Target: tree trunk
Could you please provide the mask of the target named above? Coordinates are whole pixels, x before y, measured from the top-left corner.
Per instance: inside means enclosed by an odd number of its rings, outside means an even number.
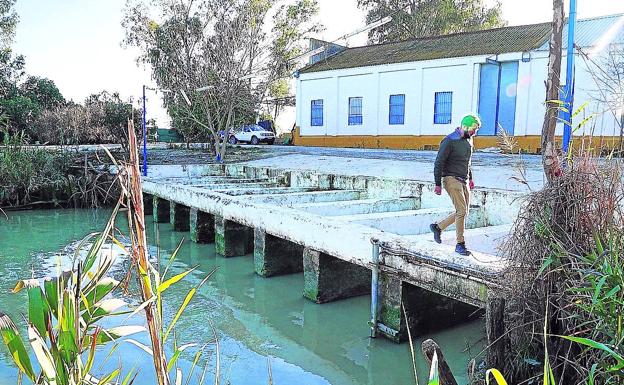
[[[559,104],[554,101],[559,100],[560,82],[560,77],[562,58],[562,36],[564,21],[564,7],[563,0],[553,0],[553,29],[550,44],[548,68],[548,76],[546,86],[546,111],[542,130],[541,149],[543,160],[544,171],[549,183],[559,171],[559,167],[557,153],[555,143],[555,132],[559,108]]]

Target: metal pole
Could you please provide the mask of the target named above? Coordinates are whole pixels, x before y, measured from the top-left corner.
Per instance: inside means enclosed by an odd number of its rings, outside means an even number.
[[[147,86],[143,85],[143,99],[142,97],[143,103],[143,146],[143,176],[147,176],[147,139],[146,116],[146,87]]]
[[[568,34],[566,66],[565,104],[566,111],[564,111],[564,130],[562,148],[564,153],[568,152],[569,147],[572,137],[572,119],[574,99],[575,65],[575,58],[574,54],[575,42],[575,36],[577,17],[577,0],[570,0],[570,8],[568,24]]]
[[[378,313],[378,290],[379,268],[379,241],[376,239],[370,239],[373,245],[372,250],[372,269],[371,292],[371,332],[370,337],[375,338],[377,333]]]

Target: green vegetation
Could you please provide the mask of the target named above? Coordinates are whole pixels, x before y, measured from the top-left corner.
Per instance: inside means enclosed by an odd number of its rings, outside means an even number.
[[[141,111],[133,107],[131,102],[123,101],[117,93],[101,92],[88,97],[84,104],[78,104],[65,99],[53,80],[29,75],[25,71],[25,60],[23,56],[14,54],[10,47],[11,38],[18,19],[13,9],[14,0],[0,0],[0,41],[2,45],[0,49],[0,115],[2,126],[8,130],[0,132],[0,143],[5,136],[16,136],[29,143],[54,144],[127,143],[126,125],[127,119],[133,117],[138,124],[141,118]]]
[[[390,15],[394,19],[389,23],[374,29],[369,34],[369,42],[374,43],[381,43],[453,33],[473,31],[504,26],[506,22],[502,19],[500,2],[494,2],[492,6],[488,6],[484,0],[425,0],[421,1],[409,0],[358,0],[358,6],[367,11],[366,22],[372,23]]]
[[[621,384],[624,378],[621,354],[618,350],[624,341],[622,327],[624,303],[624,272],[622,265],[624,246],[624,232],[622,164],[616,160],[595,158],[589,155],[589,150],[558,161],[566,165],[542,190],[531,194],[514,225],[514,230],[502,250],[510,259],[506,282],[509,288],[506,319],[508,356],[507,366],[499,369],[515,382],[542,377],[544,367],[548,368],[548,376],[567,384],[593,383],[608,384]]]
[[[11,136],[5,135],[4,146],[0,148],[0,207],[26,208],[36,206],[48,206],[98,207],[103,204],[111,204],[111,195],[116,193],[111,176],[104,169],[94,166],[100,163],[98,159],[87,158],[83,155],[60,150],[48,150],[26,146],[25,134],[21,133]]]

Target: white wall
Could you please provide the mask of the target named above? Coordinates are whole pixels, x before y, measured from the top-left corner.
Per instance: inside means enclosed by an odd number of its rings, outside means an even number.
[[[337,130],[337,135],[376,135],[378,126],[377,124],[378,110],[378,74],[366,73],[364,74],[350,75],[338,77],[338,102],[336,108],[338,112],[337,115],[337,121],[333,122],[333,117],[328,115],[328,121],[333,123]],[[362,108],[363,120],[362,125],[348,125],[349,107],[349,97],[362,97]]]
[[[446,135],[458,127],[464,115],[473,111],[472,95],[473,77],[474,76],[471,63],[458,64],[436,67],[424,67],[422,73],[422,99],[420,119],[420,135]],[[452,92],[452,116],[451,123],[447,124],[434,124],[434,114],[435,92]]]
[[[414,69],[402,69],[404,70],[385,71],[379,73],[379,96],[377,107],[379,114],[377,121],[378,129],[378,135],[419,135],[420,123],[418,117],[420,114],[421,102],[421,96],[417,91],[421,82],[422,75],[421,71]],[[397,95],[400,94],[405,94],[405,119],[403,125],[389,125],[389,103],[390,95]]]
[[[297,84],[297,122],[303,136],[326,135],[445,135],[455,128],[464,114],[478,111],[479,75],[479,63],[486,63],[486,56],[478,56],[386,65],[301,74]],[[519,61],[515,125],[515,136],[540,135],[545,111],[545,82],[547,75],[547,51],[534,51],[530,62],[522,62],[520,52],[497,56],[498,61]],[[582,59],[577,57],[575,106],[579,107],[596,94],[597,86],[586,69]],[[433,125],[434,93],[453,91],[453,115],[451,125]],[[596,135],[619,135],[619,130],[612,113],[602,113],[589,125],[574,134],[578,135],[587,134],[592,126]],[[390,125],[388,120],[389,110],[389,96],[395,94],[405,94],[405,125]],[[348,97],[363,97],[363,125],[348,126]],[[310,102],[315,99],[324,99],[324,125],[320,127],[310,127]],[[581,121],[583,117],[605,110],[593,102],[575,121]],[[565,55],[561,73],[563,85],[565,81]],[[558,124],[557,134],[562,135],[563,124]]]

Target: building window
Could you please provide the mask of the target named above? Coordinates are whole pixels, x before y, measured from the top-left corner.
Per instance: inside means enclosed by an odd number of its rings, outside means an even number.
[[[405,94],[400,94],[398,95],[391,95],[389,103],[389,125],[403,125],[405,118]]]
[[[348,125],[363,125],[362,108],[362,97],[350,97],[349,100],[349,110]]]
[[[435,92],[434,117],[434,124],[450,124],[452,120],[452,92]]]
[[[311,103],[311,126],[323,126],[323,101],[324,100],[321,99],[317,100],[312,100]]]

